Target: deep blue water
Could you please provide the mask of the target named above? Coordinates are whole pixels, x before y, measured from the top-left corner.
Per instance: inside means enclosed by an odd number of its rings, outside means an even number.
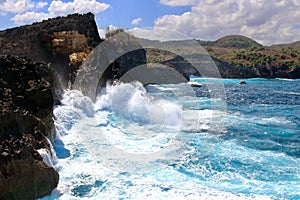
[[[65,105],[55,108],[56,123],[60,136],[54,144],[58,159],[57,168],[60,174],[60,183],[53,195],[43,199],[199,199],[203,198],[212,199],[300,199],[300,80],[276,79],[246,79],[247,84],[241,86],[238,79],[210,79],[193,77],[191,81],[201,83],[203,87],[192,87],[186,84],[166,85],[148,85],[145,92],[139,86],[127,84],[111,88],[110,94],[94,103],[78,93],[69,91],[65,98]],[[158,157],[152,156],[154,152],[158,152]],[[165,153],[159,149],[166,149]]]

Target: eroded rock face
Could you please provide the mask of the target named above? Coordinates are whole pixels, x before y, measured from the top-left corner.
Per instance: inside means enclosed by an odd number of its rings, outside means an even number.
[[[0,56],[0,153],[0,199],[34,199],[49,194],[58,185],[58,174],[53,168],[46,165],[36,149],[42,148],[49,149],[49,144],[47,138],[55,138],[55,133],[54,124],[52,120],[52,109],[55,102],[53,97],[54,89],[54,75],[46,65],[39,63],[32,63],[29,59],[10,56]]]
[[[189,75],[204,76],[211,77],[234,78],[299,78],[300,76],[299,69],[297,68],[292,71],[289,70],[287,66],[267,67],[263,66],[259,66],[251,67],[240,65],[233,65],[229,63],[220,60],[216,58],[213,58],[206,63],[212,64],[212,60],[218,68],[218,73],[211,73],[210,70],[211,67],[203,62],[199,71],[195,70],[194,65],[185,60],[179,56],[175,56],[177,57],[162,62],[162,64],[166,65],[175,69],[182,74],[188,79]],[[199,59],[203,55],[195,55],[195,58]]]
[[[2,31],[0,31],[0,54],[5,55],[25,56],[30,58],[34,61],[42,62],[48,64],[56,71],[63,86],[67,86],[68,82],[74,78],[74,74],[81,63],[92,49],[98,45],[101,41],[95,21],[92,13],[82,15],[78,14],[69,15],[66,17],[59,17],[28,25]],[[77,56],[81,60],[76,60]]]

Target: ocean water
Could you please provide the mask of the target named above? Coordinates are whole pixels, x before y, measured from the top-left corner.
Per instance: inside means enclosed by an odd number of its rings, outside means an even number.
[[[96,103],[78,91],[66,91],[62,105],[54,107],[55,122],[58,135],[53,145],[56,156],[55,162],[50,163],[60,172],[60,183],[51,195],[41,199],[186,199],[300,199],[300,80],[276,79],[247,79],[245,85],[240,85],[238,79],[216,79],[191,77],[193,82],[201,83],[203,87],[192,87],[188,84],[162,85],[149,85],[145,88],[138,82],[117,84],[100,91]]]

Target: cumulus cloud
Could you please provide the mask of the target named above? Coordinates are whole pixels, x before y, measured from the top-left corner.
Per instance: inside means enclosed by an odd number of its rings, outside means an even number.
[[[60,0],[55,0],[53,1],[52,1],[48,8],[48,12],[47,13],[43,12],[29,12],[21,13],[16,15],[11,19],[15,22],[14,23],[19,25],[44,20],[42,19],[47,19],[52,17],[61,16],[73,13],[83,13],[92,12],[96,14],[97,14],[106,10],[110,7],[110,5],[105,3],[98,2],[97,0],[75,0],[71,2],[63,2]],[[36,4],[36,8],[41,8],[47,5],[46,2],[40,2]]]
[[[171,6],[187,6],[194,5],[196,2],[196,0],[160,0],[160,3],[164,5]]]
[[[22,14],[15,15],[12,19],[16,24],[24,24],[28,22],[43,21],[41,20],[48,19],[50,17],[49,14],[40,12],[41,13],[33,12],[26,12]]]
[[[50,5],[48,10],[50,14],[58,16],[59,15],[64,15],[76,12],[79,13],[93,12],[93,13],[97,14],[106,10],[109,8],[109,4],[99,2],[95,0],[75,0],[71,2],[63,2],[60,0],[54,0],[56,1],[52,1]]]
[[[152,40],[168,41],[173,40],[187,40],[194,39],[189,37],[188,36],[179,32],[168,29],[156,27],[150,28],[136,28],[136,27],[128,31],[136,37]]]
[[[300,34],[300,29],[295,25],[299,24],[300,12],[300,0],[270,0],[266,1],[258,0],[226,0],[222,1],[212,0],[202,0],[193,5],[190,12],[186,12],[180,15],[166,15],[159,18],[154,22],[155,27],[162,27],[181,32],[186,34],[194,38],[198,38],[208,40],[214,40],[226,35],[235,34],[240,34],[248,36],[262,42],[267,45],[274,43],[291,42],[295,40],[299,40]],[[168,0],[160,0],[164,2]]]
[[[133,19],[131,23],[133,25],[138,25],[142,19],[143,18],[135,18],[137,19]]]
[[[30,9],[34,8],[35,4],[33,1],[29,0],[4,0],[4,1],[0,3],[0,11],[3,12],[18,13],[23,12]]]
[[[48,3],[46,2],[40,1],[42,2],[38,2],[36,5],[36,9],[41,9],[48,5]]]

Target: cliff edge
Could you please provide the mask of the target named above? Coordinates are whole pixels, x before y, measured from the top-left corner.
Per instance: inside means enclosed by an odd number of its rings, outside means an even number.
[[[77,69],[81,63],[92,50],[95,47],[102,41],[99,35],[97,26],[92,13],[85,14],[74,14],[63,17],[59,17],[28,25],[0,31],[0,55],[6,55],[25,56],[31,58],[33,61],[42,62],[49,65],[57,74],[63,86],[67,86],[69,81],[73,81]]]

